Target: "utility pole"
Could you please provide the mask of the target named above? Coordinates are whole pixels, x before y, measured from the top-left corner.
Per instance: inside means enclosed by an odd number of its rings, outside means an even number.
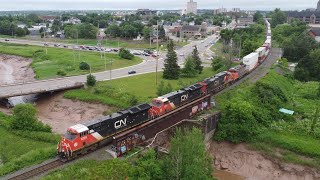
[[[44,28],[44,38],[45,44],[46,54],[47,56],[47,49],[46,36],[46,28]]]
[[[106,50],[104,50],[104,60],[105,72],[107,68],[106,63]],[[107,37],[106,39],[106,49],[107,47]]]
[[[79,63],[81,62],[80,59],[80,46],[78,49],[78,53]],[[79,45],[78,42],[78,37],[79,33],[77,28],[77,47]]]
[[[242,36],[240,36],[240,43],[239,56],[239,60],[241,58],[241,54],[242,42]]]
[[[109,69],[110,75],[110,86],[112,86],[111,82],[112,80],[112,64],[113,60],[111,58],[110,61],[110,71]]]
[[[159,49],[159,38],[158,40],[159,34],[159,29],[158,20],[157,22],[157,48],[156,63],[156,86],[158,83],[158,63]]]

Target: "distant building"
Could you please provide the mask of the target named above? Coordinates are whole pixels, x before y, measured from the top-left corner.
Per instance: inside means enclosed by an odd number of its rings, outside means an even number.
[[[289,23],[292,19],[298,19],[308,24],[320,24],[320,12],[316,11],[317,12],[303,11],[301,12],[288,12],[288,19],[287,19]]]
[[[231,12],[240,12],[240,8],[233,8],[232,7]]]
[[[225,8],[220,8],[218,9],[214,9],[213,12],[214,15],[221,14],[223,14],[227,12],[227,9]]]
[[[81,24],[81,20],[77,18],[72,17],[66,21],[62,22],[65,24]]]
[[[201,23],[203,24],[199,26],[199,25],[192,26],[190,25],[185,25],[181,27],[180,36],[182,38],[197,38],[206,37],[207,35],[207,23]]]
[[[248,26],[252,24],[254,24],[253,19],[253,17],[241,17],[239,18],[238,18],[237,22],[237,26],[240,27],[244,27]]]
[[[186,12],[187,14],[192,13],[196,15],[197,15],[197,2],[193,2],[193,0],[189,0],[191,1],[187,3],[187,7]]]
[[[319,0],[317,4],[317,9],[315,10],[320,11],[320,0]]]
[[[157,11],[148,9],[138,9],[136,13],[136,14],[141,16],[145,19],[147,19],[152,17],[156,15],[157,15]]]

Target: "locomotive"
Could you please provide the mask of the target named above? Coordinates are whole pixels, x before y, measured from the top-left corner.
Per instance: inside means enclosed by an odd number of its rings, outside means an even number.
[[[69,160],[87,152],[109,143],[112,141],[114,136],[120,133],[146,122],[162,116],[171,111],[209,94],[215,94],[224,89],[229,85],[241,79],[252,71],[265,61],[270,52],[271,44],[271,31],[270,24],[266,19],[267,33],[266,40],[264,44],[254,52],[243,58],[243,63],[228,70],[217,74],[202,81],[185,88],[167,94],[153,99],[151,103],[146,103],[135,106],[89,122],[84,124],[78,124],[68,128],[66,134],[62,136],[57,148],[58,154],[61,158]]]

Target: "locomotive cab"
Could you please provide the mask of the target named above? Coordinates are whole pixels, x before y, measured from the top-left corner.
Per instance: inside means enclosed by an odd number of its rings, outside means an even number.
[[[93,130],[89,131],[88,127],[85,126],[81,124],[79,124],[69,128],[64,136],[62,136],[61,140],[58,145],[57,149],[60,156],[60,157],[69,158],[74,156],[74,152],[88,145],[90,145],[93,140],[90,135],[91,134],[93,133]]]
[[[158,98],[153,99],[152,103],[152,107],[149,111],[151,116],[152,116],[152,118],[158,117],[174,109],[173,108],[173,107],[169,100],[170,99],[160,97]]]

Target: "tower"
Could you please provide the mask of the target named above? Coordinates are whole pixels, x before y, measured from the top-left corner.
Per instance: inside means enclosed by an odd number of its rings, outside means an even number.
[[[186,12],[187,14],[192,13],[196,15],[197,13],[197,2],[192,1],[194,0],[189,0],[191,1],[187,3],[187,8]]]
[[[317,4],[317,9],[315,10],[320,11],[320,0],[319,0]]]

